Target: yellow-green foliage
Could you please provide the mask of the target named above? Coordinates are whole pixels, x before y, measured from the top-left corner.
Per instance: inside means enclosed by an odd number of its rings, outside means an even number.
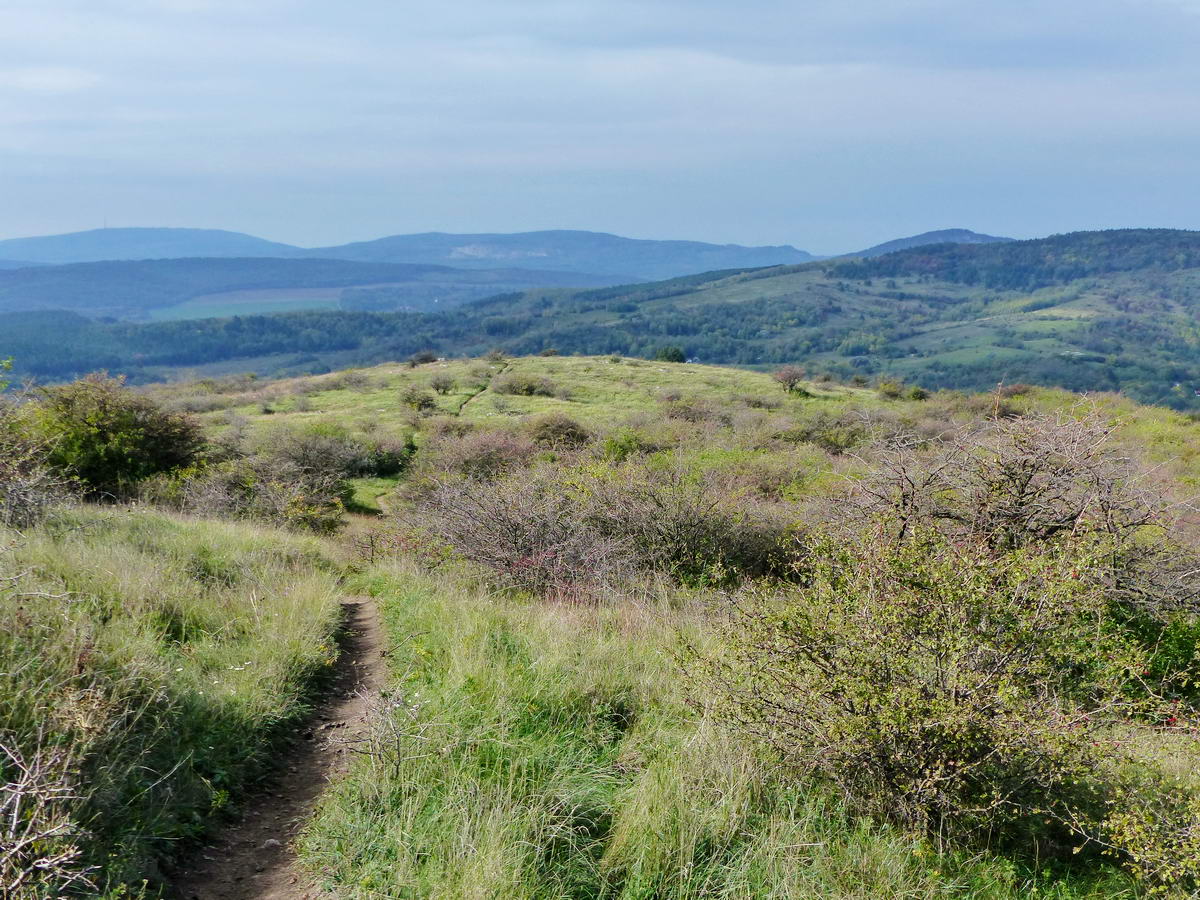
[[[62,872],[50,867],[18,897],[56,897],[55,886],[86,869],[100,891],[141,883],[182,840],[199,834],[222,808],[236,806],[247,784],[259,773],[283,726],[302,713],[310,683],[336,658],[333,636],[339,617],[338,568],[327,547],[315,540],[238,524],[186,519],[137,509],[111,508],[60,512],[26,533],[0,532],[0,619],[0,741],[10,752],[0,756],[0,784],[12,777],[20,764],[44,763],[46,780],[63,779],[73,798],[39,811],[26,802],[29,829],[65,822],[65,830],[10,861],[13,867],[28,866],[40,854],[79,851]]]
[[[707,646],[706,612],[696,600],[662,598],[596,606],[536,603],[495,593],[451,576],[428,576],[400,562],[372,572],[362,586],[379,598],[392,644],[392,681],[376,713],[373,737],[346,780],[335,786],[302,839],[302,858],[325,885],[354,900],[381,898],[638,898],[913,898],[1132,897],[1129,882],[1105,870],[1090,880],[1065,880],[993,856],[940,855],[921,839],[857,821],[815,784],[780,779],[772,765],[687,704],[678,657],[685,641]]]

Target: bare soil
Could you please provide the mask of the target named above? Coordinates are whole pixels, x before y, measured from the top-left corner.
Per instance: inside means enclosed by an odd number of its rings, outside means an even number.
[[[334,683],[308,722],[299,727],[292,746],[283,752],[274,775],[265,783],[262,792],[248,803],[244,817],[219,834],[216,840],[184,862],[173,881],[171,895],[179,900],[314,900],[323,894],[311,885],[297,865],[292,841],[309,818],[328,782],[346,769],[355,741],[364,735],[370,701],[384,683],[383,639],[374,602],[362,597],[345,602],[345,624]]]

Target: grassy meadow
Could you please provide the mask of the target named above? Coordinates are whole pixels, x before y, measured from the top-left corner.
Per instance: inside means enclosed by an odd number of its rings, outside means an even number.
[[[7,775],[17,768],[27,773],[7,795],[5,837],[11,841],[35,839],[43,857],[62,861],[18,880],[16,863],[1,872],[13,897],[57,897],[55,877],[69,871],[79,875],[73,891],[82,896],[134,896],[162,879],[161,865],[230,811],[237,811],[289,727],[304,714],[313,684],[336,658],[334,637],[340,618],[339,564],[336,549],[317,540],[251,525],[184,518],[133,507],[65,509],[25,532],[0,531],[0,609],[0,723]]]
[[[1135,897],[1136,886],[1115,871],[1070,878],[1057,868],[986,853],[941,853],[921,838],[852,818],[828,789],[790,779],[766,758],[733,740],[688,697],[688,679],[680,660],[686,645],[708,640],[705,622],[713,614],[700,597],[652,596],[596,606],[548,604],[491,590],[463,573],[430,575],[404,560],[380,566],[362,577],[362,587],[378,599],[392,643],[392,684],[379,705],[372,744],[344,781],[335,786],[302,841],[302,857],[333,895],[350,898],[764,898]]]
[[[988,394],[920,390],[892,380],[853,384],[800,378],[788,389],[767,373],[609,356],[492,356],[476,359],[428,359],[280,380],[234,375],[157,386],[132,396],[200,424],[207,443],[183,464],[144,478],[121,503],[65,503],[39,522],[0,532],[0,612],[11,625],[0,637],[0,746],[5,774],[36,770],[44,799],[22,826],[44,828],[38,847],[62,855],[61,872],[25,876],[74,880],[64,896],[156,896],[176,852],[238,808],[334,662],[342,594],[374,596],[386,630],[389,685],[374,704],[369,737],[344,778],[330,787],[298,843],[299,862],[330,898],[648,899],[653,898],[1100,898],[1185,896],[1200,883],[1200,811],[1195,706],[1200,630],[1190,592],[1196,518],[1189,503],[1200,483],[1200,424],[1188,415],[1107,394],[1084,396],[1014,384]],[[846,641],[814,655],[825,673],[815,682],[796,634],[823,635],[836,607],[845,610]],[[938,820],[886,779],[925,751],[932,762],[910,782],[936,798]],[[787,691],[828,680],[830,720]],[[865,783],[827,760],[857,740]],[[799,757],[805,731],[828,726],[828,753]],[[976,773],[989,794],[954,795],[961,770]],[[982,810],[985,822],[962,841],[949,826]],[[914,636],[922,651],[889,659],[891,641]],[[947,716],[966,722],[936,743]],[[1090,815],[1087,833],[1063,816]]]

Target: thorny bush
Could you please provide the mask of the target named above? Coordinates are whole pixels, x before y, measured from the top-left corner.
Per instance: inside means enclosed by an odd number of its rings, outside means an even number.
[[[796,772],[830,781],[862,813],[927,832],[943,840],[1014,846],[1043,854],[1101,847],[1166,883],[1196,886],[1196,866],[1187,861],[1200,825],[1195,801],[1179,802],[1174,809],[1144,800],[1177,792],[1142,754],[1147,739],[1191,732],[1198,720],[1195,707],[1151,689],[1131,694],[1127,685],[1148,666],[1148,651],[1115,622],[1110,601],[1083,574],[1103,562],[1102,553],[1070,545],[1054,550],[1019,549],[997,554],[951,541],[919,526],[904,543],[880,542],[875,534],[824,540],[810,548],[803,587],[752,591],[739,600],[720,651],[705,659],[696,692],[733,731],[759,740]],[[1137,840],[1149,828],[1171,839]]]

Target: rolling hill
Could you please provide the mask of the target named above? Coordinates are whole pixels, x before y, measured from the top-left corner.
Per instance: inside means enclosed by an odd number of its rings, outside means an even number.
[[[795,361],[842,378],[897,377],[933,388],[987,389],[1001,382],[1031,382],[1082,390],[1122,390],[1143,401],[1197,410],[1200,401],[1200,232],[1128,230],[1069,234],[1033,241],[923,247],[871,259],[832,260],[795,266],[728,270],[646,284],[575,290],[542,288],[496,296],[437,313],[310,312],[276,316],[138,325],[91,323],[48,312],[0,321],[0,356],[13,355],[22,371],[56,379],[99,367],[128,372],[139,381],[167,377],[182,366],[218,371],[303,372],[403,358],[417,350],[432,349],[444,355],[476,354],[497,346],[512,353],[611,353],[650,357],[669,345],[702,362],[766,367]]]
[[[717,269],[803,263],[815,259],[811,254],[790,246],[752,247],[685,241],[635,240],[604,233],[558,230],[511,234],[451,234],[435,233],[387,237],[372,241],[306,251],[306,255],[355,260],[437,264],[468,268],[490,268],[505,266],[562,271],[584,271],[628,279],[661,279]]]
[[[375,240],[320,248],[303,248],[230,231],[178,228],[114,228],[51,236],[0,240],[0,259],[43,264],[59,264],[123,260],[248,257],[305,258],[446,266],[470,269],[514,268],[598,274],[613,280],[637,281],[671,277],[722,268],[801,263],[815,259],[812,255],[789,246],[751,247],[684,241],[631,239],[603,233],[561,230],[510,234],[450,234],[436,233],[390,236]]]
[[[917,235],[885,242],[855,253],[845,254],[849,256],[870,258],[917,247],[941,244],[981,244],[1009,242],[1014,239],[978,233],[967,229],[946,229],[927,232]]]
[[[18,238],[0,241],[0,260],[21,260],[28,264],[62,264],[111,260],[152,259],[191,257],[259,257],[292,255],[297,248],[241,233],[221,230],[185,228],[107,228],[59,235]]]
[[[68,310],[91,316],[130,319],[161,318],[173,319],[291,311],[298,309],[434,309],[503,292],[543,286],[609,285],[611,279],[575,273],[541,272],[512,269],[466,270],[430,265],[354,262],[341,260],[257,258],[186,258],[173,259],[79,263],[0,271],[0,312],[28,312],[40,310]]]

